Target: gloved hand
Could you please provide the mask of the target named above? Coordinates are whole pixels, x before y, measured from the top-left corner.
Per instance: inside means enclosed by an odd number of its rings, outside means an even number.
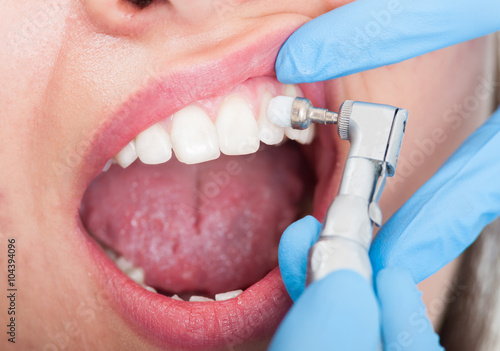
[[[425,351],[442,350],[439,345],[438,338],[426,316],[420,293],[408,272],[403,269],[393,268],[383,269],[377,276],[375,285],[380,306],[380,316],[376,297],[372,288],[362,276],[352,271],[342,270],[334,272],[323,279],[310,285],[303,294],[307,251],[319,234],[319,221],[309,216],[292,224],[283,234],[279,249],[280,267],[287,288],[295,303],[275,335],[270,348],[271,351],[285,350],[289,351],[298,350],[376,350],[380,341],[380,323],[382,326],[383,338],[386,349],[414,351]]]
[[[466,140],[445,163],[387,222],[378,233],[370,249],[371,262],[375,273],[386,267],[404,267],[410,270],[414,281],[418,283],[436,272],[463,252],[477,237],[484,227],[500,216],[500,183],[497,178],[500,173],[500,109]]]
[[[496,177],[500,172],[499,152],[500,148],[500,109],[481,127],[468,138],[431,179],[426,182],[389,220],[380,230],[371,246],[370,255],[376,279],[377,295],[380,301],[383,338],[386,346],[391,342],[398,342],[398,335],[406,335],[415,341],[415,350],[431,350],[438,347],[432,335],[432,329],[422,313],[423,309],[412,295],[415,290],[414,284],[430,276],[459,255],[475,240],[484,227],[500,215],[500,183]],[[320,224],[311,216],[289,226],[282,236],[279,249],[280,270],[286,287],[295,304],[278,331],[272,345],[275,350],[294,350],[293,345],[302,345],[299,340],[316,345],[319,350],[336,344],[343,350],[373,350],[360,340],[362,335],[368,335],[367,343],[375,342],[370,333],[378,327],[368,286],[360,283],[355,273],[341,275],[334,273],[323,280],[315,283],[304,293],[308,251],[319,235]],[[420,325],[423,333],[404,334],[409,330],[401,323],[421,315],[420,323],[413,320],[412,325]],[[385,270],[403,266],[412,278]],[[402,306],[408,306],[408,310],[402,310]]]
[[[276,62],[277,77],[283,82],[293,83],[325,80],[397,62],[438,49],[500,30],[500,1],[492,0],[419,0],[357,0],[308,22],[293,33],[281,49]],[[457,256],[474,241],[483,228],[500,214],[500,183],[495,179],[500,170],[500,162],[497,155],[500,148],[500,113],[498,110],[490,120],[463,144],[436,175],[419,190],[388,222],[379,232],[370,252],[374,273],[385,267],[403,266],[408,268],[417,283],[434,273]]]
[[[497,178],[500,173],[500,109],[464,142],[435,174],[395,213],[379,231],[372,244],[370,251],[370,257],[375,275],[384,268],[393,267],[402,267],[408,270],[417,284],[436,272],[463,252],[477,237],[483,228],[500,215],[500,183]],[[310,216],[291,225],[283,234],[279,248],[279,261],[282,278],[292,299],[296,301],[304,289],[309,248],[315,243],[319,234],[320,224]]]
[[[500,0],[418,0],[356,0],[310,21],[293,33],[280,50],[276,63],[277,78],[284,83],[296,83],[322,81],[398,62],[458,43],[482,36],[500,30]]]
[[[373,242],[370,252],[381,310],[382,331],[385,345],[402,340],[398,335],[403,335],[415,341],[415,350],[431,350],[438,347],[430,326],[424,317],[423,308],[415,298],[415,289],[413,281],[419,282],[434,273],[460,254],[471,243],[476,239],[482,228],[500,215],[500,183],[497,179],[500,169],[498,154],[500,147],[500,109],[484,125],[471,135],[430,180],[425,183],[389,220],[381,229]],[[313,217],[307,217],[289,226],[282,236],[279,249],[280,270],[287,290],[296,303],[280,327],[273,341],[272,350],[293,350],[295,345],[313,344],[315,350],[337,345],[342,349],[372,350],[375,341],[371,332],[378,329],[376,314],[373,309],[374,296],[370,295],[370,288],[359,281],[361,277],[352,272],[336,272],[321,281],[315,283],[304,293],[308,251],[319,235],[320,224]],[[387,271],[386,267],[405,267],[413,279],[397,271]],[[412,330],[413,334],[406,334],[412,326],[420,325],[420,330]],[[413,321],[410,326],[405,327],[404,321]],[[418,317],[420,322],[414,320]]]
[[[429,324],[422,313],[423,308],[416,299],[414,282],[419,282],[432,274],[456,257],[475,239],[484,226],[500,215],[500,183],[495,178],[500,172],[500,163],[497,155],[500,148],[500,112],[498,112],[468,139],[443,166],[387,223],[379,232],[370,250],[380,308],[383,336],[386,347],[405,340],[412,340],[416,350],[428,350],[440,348]],[[466,1],[402,0],[358,0],[310,21],[294,33],[281,49],[276,64],[277,78],[284,83],[310,82],[330,79],[398,62],[438,49],[500,30],[500,2],[491,0]],[[280,247],[280,267],[287,290],[296,303],[280,327],[271,346],[272,350],[316,349],[371,350],[377,342],[372,333],[379,328],[370,288],[360,282],[355,273],[342,271],[333,273],[323,280],[312,284],[303,295],[308,250],[319,234],[318,223],[310,217],[294,224],[284,233]],[[406,267],[412,279],[400,271],[383,267]],[[411,319],[413,326],[420,325],[420,331],[406,325]],[[422,316],[419,322],[414,320],[415,316]],[[364,335],[368,338],[365,344],[362,340]],[[358,308],[365,309],[361,316]],[[402,311],[404,305],[409,309]]]

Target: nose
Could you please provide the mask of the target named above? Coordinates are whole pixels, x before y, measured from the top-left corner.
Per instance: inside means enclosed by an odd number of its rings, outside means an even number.
[[[170,2],[179,16],[185,20],[190,21],[200,21],[204,19],[212,19],[215,17],[220,17],[225,13],[232,9],[235,9],[237,5],[249,0],[193,0],[189,1],[183,0],[171,0]]]
[[[85,9],[92,23],[98,31],[113,35],[135,35],[143,33],[156,24],[175,23],[179,23],[200,26],[205,25],[210,22],[221,21],[223,18],[232,14],[238,5],[252,0],[84,0],[85,5]]]
[[[151,4],[152,0],[131,0],[131,2],[138,6],[138,7],[143,8],[144,8]]]

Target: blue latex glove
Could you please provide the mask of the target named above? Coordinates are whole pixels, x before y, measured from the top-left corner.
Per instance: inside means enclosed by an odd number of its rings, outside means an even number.
[[[307,258],[307,251],[319,234],[319,222],[310,216],[292,224],[284,233],[280,245],[280,268],[286,285],[290,294],[296,301],[280,326],[272,342],[270,350],[274,351],[283,350],[348,350],[375,351],[379,345],[381,324],[384,343],[386,350],[430,351],[443,349],[439,346],[438,338],[426,316],[421,296],[409,272],[399,268],[390,268],[382,270],[377,276],[375,285],[380,306],[380,316],[376,297],[372,288],[363,277],[353,271],[345,270],[336,271],[319,281],[312,284],[301,294],[304,289],[305,265]]]
[[[285,83],[294,83],[322,81],[394,63],[500,30],[500,1],[494,0],[357,0],[312,20],[293,33],[280,50],[276,63],[277,78]]]
[[[500,182],[498,178],[500,171],[500,109],[464,142],[430,180],[425,183],[389,220],[380,230],[371,246],[370,255],[374,272],[387,267],[407,267],[411,272],[414,280],[418,283],[436,272],[463,252],[477,237],[484,227],[500,215]]]
[[[378,304],[372,288],[362,276],[352,271],[346,270],[337,271],[323,279],[312,284],[296,302],[283,321],[273,339],[270,350],[280,351],[329,350],[371,350],[375,351],[380,339]]]
[[[413,281],[419,282],[439,270],[465,250],[477,237],[484,227],[500,215],[500,183],[497,178],[500,173],[500,109],[481,127],[468,138],[431,179],[424,184],[389,220],[380,230],[371,247],[370,256],[377,281],[377,293],[381,307],[383,336],[385,345],[400,340],[397,335],[405,335],[423,350],[431,350],[439,347],[432,335],[432,329],[424,317],[423,308],[416,314],[418,304],[411,295]],[[296,303],[278,331],[273,342],[274,350],[288,349],[293,350],[287,340],[292,340],[299,346],[299,336],[319,349],[325,348],[333,342],[343,350],[366,350],[360,346],[361,341],[354,337],[349,341],[339,335],[349,335],[349,328],[353,325],[360,325],[358,331],[369,334],[375,325],[365,325],[366,317],[370,324],[375,319],[371,309],[369,292],[352,275],[330,278],[326,283],[316,282],[304,293],[308,251],[319,235],[320,222],[309,216],[291,225],[283,234],[279,248],[280,269],[287,291]],[[403,283],[390,285],[391,278],[383,275],[385,267],[405,267],[412,279],[397,276],[392,279]],[[402,322],[410,320],[407,316],[420,316],[421,333],[410,332],[406,329],[401,329]],[[337,307],[345,305],[354,310],[357,303],[365,309],[366,315],[360,317],[359,313],[349,313]],[[340,333],[333,333],[334,328],[340,328]],[[335,291],[335,298],[327,299]],[[401,306],[409,306],[404,311]]]
[[[498,178],[500,171],[500,109],[465,141],[433,176],[391,217],[378,233],[370,248],[370,256],[375,276],[379,270],[388,267],[404,267],[410,272],[415,282],[419,282],[436,272],[463,252],[477,237],[483,228],[500,215],[500,182]],[[309,216],[291,225],[284,233],[279,246],[279,261],[282,278],[292,299],[296,300],[304,290],[306,273],[308,251],[319,235],[320,223]]]
[[[324,80],[397,62],[438,49],[500,30],[500,0],[419,0],[357,0],[310,21],[293,33],[281,49],[276,64],[277,77],[282,81],[292,83]],[[403,266],[409,269],[415,281],[419,282],[434,273],[457,256],[474,241],[481,230],[500,214],[500,183],[494,178],[500,172],[500,161],[497,156],[500,149],[500,112],[497,112],[490,120],[463,144],[440,171],[405,204],[381,230],[373,244],[370,254],[375,273],[383,267]],[[281,274],[291,275],[299,274],[300,282],[294,281],[299,288],[290,287],[292,299],[302,290],[305,273],[294,272],[286,267]],[[301,269],[305,272],[306,261],[301,261]]]
[[[500,112],[497,112],[489,121],[465,142],[435,176],[424,185],[389,221],[380,231],[370,251],[381,310],[382,331],[386,347],[410,339],[415,350],[430,350],[439,348],[428,322],[420,311],[421,321],[414,321],[418,307],[413,280],[418,282],[435,272],[458,255],[475,239],[482,228],[500,214],[500,184],[494,178],[500,171],[497,154],[500,149]],[[307,23],[295,32],[281,49],[276,64],[278,80],[287,83],[311,82],[330,79],[398,62],[438,49],[500,30],[500,1],[410,0],[358,0]],[[335,273],[321,281],[315,283],[299,298],[304,288],[308,249],[318,236],[318,224],[310,217],[298,222],[297,232],[293,225],[286,231],[280,244],[280,267],[287,290],[296,303],[283,322],[272,343],[272,350],[317,349],[363,350],[373,348],[374,313],[370,307],[372,298],[355,274]],[[405,266],[414,279],[404,278],[404,274],[381,268]],[[348,313],[341,306],[350,306],[354,312],[358,303],[366,309],[366,314]],[[364,343],[355,337],[344,339],[342,335],[369,335],[369,341]],[[327,298],[334,292],[341,301]],[[420,324],[420,330],[410,328]],[[367,317],[369,323],[361,322]]]

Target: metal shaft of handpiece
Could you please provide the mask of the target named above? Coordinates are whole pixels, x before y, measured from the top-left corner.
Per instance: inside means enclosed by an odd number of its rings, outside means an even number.
[[[326,109],[318,108],[313,107],[308,110],[308,116],[312,123],[323,124],[323,125],[330,124],[336,124],[338,120],[338,113],[330,111]]]
[[[382,215],[377,203],[384,184],[378,180],[393,175],[396,165],[406,124],[407,111],[392,106],[352,101],[345,101],[341,108],[337,123],[340,137],[351,143],[338,194],[327,211],[319,239],[309,250],[306,284],[322,279],[335,270],[346,269],[353,270],[365,277],[369,283],[372,279],[372,269],[368,253],[373,233],[373,224],[382,224]]]
[[[308,128],[311,123],[322,124],[322,125],[331,124],[336,124],[338,120],[338,114],[334,112],[322,108],[318,108],[314,107],[308,99],[298,97],[294,99],[292,104],[291,123],[292,128],[297,129],[304,129]]]
[[[377,163],[365,158],[355,157],[347,158],[339,190],[338,195],[343,195],[347,194],[360,197],[369,201],[372,197],[380,171],[380,164]]]
[[[373,231],[373,226],[367,210],[377,181],[377,173],[380,167],[377,163],[365,158],[353,157],[347,159],[338,195],[329,207],[324,220],[322,230],[318,242],[312,246],[309,252],[308,270],[306,280],[307,284],[322,279],[335,270],[344,269],[354,270],[363,276],[367,281],[371,282],[372,276],[372,271],[368,254]]]
[[[338,194],[327,210],[319,239],[309,250],[306,281],[306,286],[324,278],[333,272],[345,269],[357,272],[371,285],[373,277],[373,273],[369,255],[369,250],[373,234],[374,223],[380,226],[382,222],[382,214],[377,202],[384,185],[385,177],[394,174],[406,125],[407,111],[392,106],[350,101],[344,102],[338,114],[322,109],[314,108],[307,99],[296,99],[292,106],[292,126],[301,129],[306,128],[311,122],[321,124],[337,123],[337,128],[340,138],[351,143]],[[383,350],[383,345],[379,344],[378,350]],[[294,125],[294,114],[298,123]]]

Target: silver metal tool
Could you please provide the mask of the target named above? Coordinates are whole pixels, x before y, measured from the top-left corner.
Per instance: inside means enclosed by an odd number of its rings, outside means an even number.
[[[308,99],[296,98],[291,103],[291,127],[295,129],[306,129],[311,123],[326,124],[336,124],[340,139],[349,140],[351,144],[344,170],[338,194],[330,206],[324,219],[319,239],[311,248],[309,252],[306,285],[319,280],[335,270],[344,269],[355,270],[372,283],[372,269],[368,254],[373,234],[373,223],[379,226],[382,224],[382,214],[378,204],[387,176],[393,176],[395,171],[408,117],[408,111],[393,106],[345,100],[338,114],[326,110],[313,107]]]
[[[343,174],[338,195],[331,204],[325,217],[318,242],[310,248],[306,285],[321,279],[333,271],[341,269],[351,269],[358,272],[370,282],[372,281],[372,269],[368,254],[373,234],[373,223],[379,226],[382,224],[382,214],[378,204],[379,199],[385,185],[386,177],[394,175],[407,122],[408,114],[406,110],[391,106],[353,101],[345,101],[341,107],[337,124],[338,133],[342,140],[349,140],[351,144]]]
[[[295,129],[306,129],[311,123],[322,124],[333,124],[337,123],[338,119],[338,114],[334,112],[328,111],[327,109],[319,108],[314,107],[309,100],[305,98],[298,97],[293,99],[291,110],[291,127]]]

